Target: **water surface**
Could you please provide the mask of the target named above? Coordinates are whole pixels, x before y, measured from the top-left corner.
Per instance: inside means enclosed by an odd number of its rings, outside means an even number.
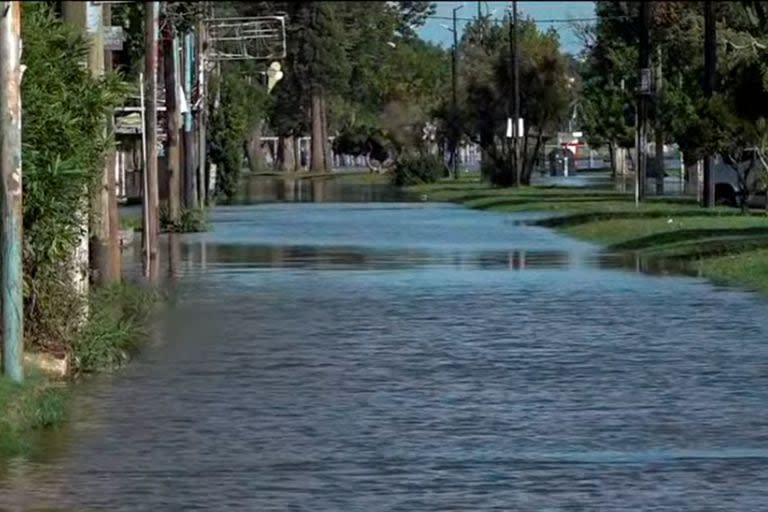
[[[310,511],[623,510],[762,510],[768,485],[768,320],[765,301],[751,294],[715,287],[700,279],[651,276],[609,266],[594,247],[524,223],[528,214],[498,215],[427,203],[307,203],[217,207],[211,232],[166,240],[164,250],[174,256],[163,264],[178,295],[172,308],[159,317],[151,346],[126,370],[79,386],[72,424],[49,438],[47,456],[15,461],[0,469],[0,510],[306,510]]]

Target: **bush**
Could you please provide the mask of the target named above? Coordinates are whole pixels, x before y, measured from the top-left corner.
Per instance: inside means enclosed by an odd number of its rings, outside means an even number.
[[[435,155],[420,155],[416,156],[405,156],[398,159],[392,174],[392,183],[396,186],[409,186],[428,183],[434,183],[443,177],[445,168],[443,162],[439,156]]]
[[[161,231],[172,233],[194,233],[207,231],[208,227],[205,210],[200,208],[191,208],[193,209],[182,208],[180,216],[180,220],[178,224],[171,222],[169,212],[166,207],[161,207],[160,212],[160,219]]]
[[[127,89],[114,74],[95,79],[83,64],[87,59],[89,44],[86,36],[57,17],[46,3],[25,3],[22,36],[24,42],[23,63],[26,67],[22,83],[23,109],[22,137],[24,170],[23,193],[25,332],[32,345],[50,352],[66,351],[81,318],[72,289],[73,255],[81,237],[82,221],[87,212],[89,188],[99,183],[106,151],[112,142],[104,133],[106,115],[122,100]]]
[[[90,297],[90,315],[73,346],[73,354],[74,370],[78,373],[87,373],[118,368],[127,362],[138,350],[141,343],[146,337],[145,324],[153,308],[160,298],[157,291],[130,284],[121,284],[98,289]]]

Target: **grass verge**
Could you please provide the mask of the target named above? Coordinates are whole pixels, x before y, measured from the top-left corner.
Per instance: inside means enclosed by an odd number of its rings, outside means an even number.
[[[63,424],[67,416],[67,398],[66,391],[59,386],[55,386],[43,377],[36,375],[31,375],[21,384],[13,383],[4,378],[0,378],[0,457],[10,457],[26,453],[32,448],[32,436],[35,431],[46,428],[55,428]]]
[[[157,290],[136,285],[124,283],[95,290],[90,299],[90,317],[72,346],[73,364],[74,371],[78,374],[112,370],[123,366],[139,349],[142,341],[147,338],[146,323],[154,307],[160,299],[160,294]]]
[[[637,254],[652,258],[671,260],[720,284],[735,285],[768,294],[768,217],[763,209],[742,215],[737,209],[722,207],[706,210],[697,206],[694,200],[686,198],[650,198],[636,208],[633,195],[609,190],[567,187],[529,187],[518,189],[493,188],[475,180],[463,180],[416,186],[409,189],[428,201],[453,202],[477,209],[500,212],[536,211],[553,213],[550,217],[533,222],[539,225],[549,227],[576,238],[602,245],[607,252]]]

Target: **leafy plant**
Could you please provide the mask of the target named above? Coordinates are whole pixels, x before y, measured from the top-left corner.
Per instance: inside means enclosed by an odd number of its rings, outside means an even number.
[[[78,300],[73,298],[73,255],[87,223],[88,207],[88,190],[97,184],[103,168],[105,153],[112,141],[104,132],[105,117],[121,100],[126,89],[117,75],[94,78],[85,65],[89,44],[84,35],[58,18],[45,3],[31,3],[25,7],[22,37],[24,41],[23,64],[27,67],[22,81],[23,109],[22,133],[24,170],[23,193],[25,324],[27,338],[34,345],[52,352],[66,352],[81,320],[76,308]]]
[[[107,369],[114,369],[123,365],[136,352],[147,333],[145,329],[146,321],[160,297],[157,291],[135,285],[122,284],[98,289],[90,296],[90,313],[87,322],[79,333],[77,339],[73,345],[73,358],[75,369],[78,373],[87,373]]]
[[[160,210],[160,218],[161,230],[165,232],[182,233],[191,233],[207,231],[208,225],[205,210],[198,208],[182,208],[179,223],[173,223],[170,218],[169,211],[164,205]]]
[[[409,186],[435,182],[443,176],[444,172],[444,166],[442,161],[439,156],[426,154],[427,155],[407,155],[398,159],[392,174],[392,183],[396,186]]]

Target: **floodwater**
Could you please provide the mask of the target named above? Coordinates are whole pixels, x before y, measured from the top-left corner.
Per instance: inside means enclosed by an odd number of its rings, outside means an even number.
[[[696,278],[650,275],[612,266],[591,246],[521,222],[532,216],[483,213],[449,205],[405,202],[369,203],[275,203],[221,207],[212,211],[213,231],[168,240],[164,265],[176,293],[173,305],[158,318],[151,344],[126,370],[78,385],[73,421],[61,431],[44,438],[45,455],[0,466],[0,510],[218,511],[581,511],[755,511],[768,509],[768,318],[766,301],[752,294],[716,287]]]

